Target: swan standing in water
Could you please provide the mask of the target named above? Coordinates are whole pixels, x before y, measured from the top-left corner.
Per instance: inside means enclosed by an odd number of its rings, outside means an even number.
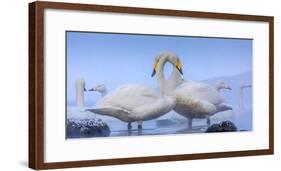
[[[207,118],[207,125],[210,125],[210,119],[209,117],[219,112],[229,110],[233,108],[225,104],[223,98],[219,94],[216,88],[204,83],[198,82],[188,81],[184,81],[181,75],[182,73],[182,69],[180,59],[174,54],[167,53],[158,56],[155,60],[152,76],[156,75],[157,79],[159,83],[161,92],[165,94],[173,95],[176,100],[176,104],[174,110],[175,111],[188,119],[188,125],[190,129],[192,126],[192,121],[195,117],[200,119]],[[165,81],[163,69],[167,61],[171,61],[174,65],[173,71],[169,79]]]
[[[221,80],[219,81],[217,81],[215,87],[219,94],[221,91],[222,90],[232,90],[232,88],[225,82]],[[230,106],[227,107],[229,107],[229,111],[232,110],[232,107]],[[224,98],[223,100],[223,103],[225,102]],[[227,106],[227,104],[224,104],[225,105]]]
[[[222,90],[232,90],[232,89],[225,81],[221,80],[220,80],[216,82],[215,87],[219,94],[220,93],[221,93]],[[226,111],[222,111],[224,112],[219,115],[222,115],[224,118],[225,116],[228,120],[231,116],[232,118],[233,112],[234,111],[228,110]],[[229,107],[231,108],[230,105]],[[220,116],[218,117],[221,118]],[[224,101],[225,103],[225,100]]]

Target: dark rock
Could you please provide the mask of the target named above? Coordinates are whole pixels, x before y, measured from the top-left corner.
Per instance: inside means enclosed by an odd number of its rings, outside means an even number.
[[[220,124],[213,124],[207,128],[206,132],[222,132],[222,129]]]
[[[213,124],[209,127],[207,129],[205,132],[230,132],[237,131],[237,128],[233,122],[229,121],[224,121],[218,124]]]
[[[225,121],[221,122],[221,127],[222,127],[224,132],[233,131],[237,131],[237,128],[233,122],[229,121]]]
[[[93,137],[106,137],[110,135],[110,129],[108,125],[103,121],[100,119],[96,119],[92,118],[94,119],[67,119],[67,138],[74,138]]]

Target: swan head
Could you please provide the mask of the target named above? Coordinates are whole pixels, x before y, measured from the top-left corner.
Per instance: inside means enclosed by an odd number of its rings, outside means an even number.
[[[174,54],[170,53],[165,53],[161,54],[157,56],[156,56],[153,67],[153,71],[151,76],[153,77],[158,71],[161,65],[163,67],[166,62],[170,62],[180,73],[182,76],[183,74],[182,69],[182,65],[178,56]]]
[[[227,84],[223,81],[219,81],[216,83],[216,87],[218,90],[223,89],[232,90],[232,88]]]
[[[241,89],[245,88],[249,88],[253,86],[252,85],[251,83],[246,81],[242,81],[241,83],[240,81],[240,87]]]
[[[104,84],[101,84],[93,86],[91,89],[87,90],[90,91],[95,91],[99,92],[103,94],[107,92],[107,89],[105,85]]]

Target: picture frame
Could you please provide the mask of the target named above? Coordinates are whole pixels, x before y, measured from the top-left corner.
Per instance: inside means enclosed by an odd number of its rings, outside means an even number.
[[[207,12],[187,11],[161,9],[143,8],[99,5],[89,4],[82,4],[55,2],[43,2],[37,1],[29,4],[29,167],[36,170],[49,169],[97,166],[157,162],[203,159],[212,158],[235,157],[242,156],[269,155],[274,153],[274,17],[270,16],[264,16],[220,13]],[[267,118],[264,122],[266,130],[263,137],[259,137],[266,143],[265,148],[245,148],[245,150],[233,150],[204,152],[199,152],[187,154],[173,154],[169,153],[161,155],[137,155],[129,157],[121,157],[89,159],[58,161],[54,160],[46,161],[47,147],[48,143],[47,139],[53,139],[45,135],[50,127],[46,125],[47,111],[53,110],[46,108],[46,89],[48,86],[46,79],[46,74],[51,71],[47,69],[48,62],[46,66],[47,57],[46,59],[47,34],[51,34],[46,25],[46,21],[49,21],[47,15],[46,10],[51,10],[60,11],[64,13],[84,12],[88,14],[95,13],[101,13],[97,15],[107,14],[122,15],[131,15],[137,19],[137,16],[156,17],[173,20],[174,18],[182,20],[189,18],[203,22],[202,19],[215,20],[223,20],[229,22],[258,23],[262,23],[266,25],[266,32],[263,32],[268,42],[268,46],[266,50],[267,58],[266,58],[268,70],[260,69],[268,74],[264,74],[268,81],[264,84],[268,87],[268,91],[264,95],[268,95],[265,102],[267,113],[263,113]],[[57,59],[65,57],[58,55]],[[60,31],[55,34],[61,34]],[[120,30],[115,31],[120,33]],[[158,143],[156,138],[155,143]],[[60,113],[64,116],[66,114]],[[138,31],[132,31],[135,33]]]

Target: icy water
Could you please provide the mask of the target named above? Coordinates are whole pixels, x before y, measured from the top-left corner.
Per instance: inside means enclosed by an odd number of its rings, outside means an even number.
[[[119,130],[112,130],[110,135],[111,137],[122,136],[131,136],[150,135],[163,135],[176,134],[195,133],[204,133],[207,127],[205,126],[196,126],[191,129],[187,128],[186,124],[176,124],[178,125],[173,124],[173,126],[156,126],[151,128],[135,129],[129,130],[125,129]]]
[[[187,119],[184,118],[172,111],[165,115],[161,117],[154,120],[143,122],[143,129],[137,129],[137,123],[132,123],[132,129],[130,130],[127,129],[127,123],[126,123],[114,118],[106,116],[103,116],[89,112],[87,112],[83,109],[79,109],[79,110],[75,107],[69,106],[67,111],[68,113],[67,118],[84,119],[89,119],[93,118],[96,119],[100,119],[108,125],[110,129],[110,133],[109,137],[130,136],[155,135],[183,134],[200,133],[205,133],[207,127],[205,119],[193,119],[193,125],[192,129],[189,129],[187,123]],[[235,124],[239,131],[252,131],[252,115],[249,113],[252,111],[248,111],[249,114],[242,114],[244,115],[237,114],[233,111],[228,111],[230,112],[225,112],[211,117],[211,124],[219,123],[227,120],[231,121]],[[84,138],[95,137],[88,134],[89,135],[79,135],[71,138]]]

